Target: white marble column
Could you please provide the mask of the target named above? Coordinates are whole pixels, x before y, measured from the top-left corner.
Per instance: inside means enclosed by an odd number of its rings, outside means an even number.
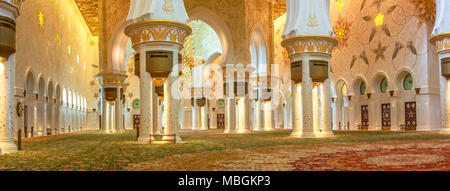
[[[180,105],[180,101],[174,98],[171,92],[172,83],[176,80],[177,80],[176,77],[169,75],[168,79],[164,84],[164,92],[165,114],[164,116],[165,124],[163,140],[168,141],[172,141],[175,143],[181,143],[182,141],[178,133],[179,129],[178,124],[178,108]]]
[[[264,115],[264,131],[270,131],[274,130],[274,122],[273,111],[271,107],[271,102],[269,101],[263,101],[264,109],[263,113]]]
[[[421,91],[420,95],[416,95],[417,117],[417,131],[428,131],[437,130],[440,128],[439,125],[440,120],[439,118],[440,116],[430,112],[431,110],[432,112],[434,108],[436,108],[440,107],[438,99],[439,99],[439,96],[429,92],[422,90]],[[424,93],[421,92],[423,91]]]
[[[122,133],[122,117],[120,117],[124,114],[121,111],[122,104],[121,99],[120,91],[120,87],[117,87],[116,92],[117,96],[115,100],[115,118],[114,116],[115,122],[115,132],[118,133]]]
[[[448,73],[443,70],[443,67],[448,67],[450,56],[450,47],[448,46],[450,43],[450,0],[436,0],[436,17],[430,40],[438,48],[434,50],[436,50],[439,57],[438,68],[439,68],[440,92],[439,91],[440,97],[440,106],[430,106],[434,109],[437,107],[441,108],[439,113],[441,113],[440,118],[441,123],[439,128],[441,134],[450,134],[450,80],[449,82],[450,77]],[[419,112],[421,108],[417,107],[417,117],[418,123],[420,123]],[[436,121],[437,116],[435,114],[432,120]],[[419,125],[417,130],[423,130]],[[428,66],[433,68],[436,66]]]
[[[316,84],[316,85],[313,86],[312,95],[313,121],[313,126],[314,132],[320,132],[320,124],[321,126],[320,117],[320,111],[321,113],[319,106],[320,87],[320,86]]]
[[[302,65],[302,123],[303,121],[301,138],[312,138],[316,137],[314,132],[313,105],[313,93],[312,80],[310,77],[310,62],[308,58],[303,58]]]
[[[333,132],[332,131],[332,126],[331,124],[332,120],[332,116],[331,97],[331,81],[330,79],[326,79],[323,84],[322,89],[323,87],[322,100],[322,104],[321,108],[322,112],[322,130],[320,136],[323,137],[330,137],[334,136]]]
[[[302,135],[302,128],[303,124],[302,119],[302,101],[301,97],[302,93],[302,89],[301,84],[293,84],[292,93],[292,129],[293,129],[290,136],[293,137],[301,137]]]
[[[217,117],[215,108],[211,110],[210,115],[210,128],[213,129],[217,129]]]
[[[391,131],[395,131],[400,129],[399,118],[401,117],[398,115],[400,110],[399,108],[400,106],[398,103],[398,96],[395,95],[390,97],[391,111]]]
[[[450,121],[449,123],[450,115],[450,87],[449,89],[450,84],[450,80],[442,76],[440,78],[440,83],[441,91],[440,96],[441,94],[441,119],[442,123],[440,133],[443,134],[450,134]]]
[[[192,130],[200,130],[201,128],[201,113],[200,108],[197,103],[197,99],[195,97],[194,100],[194,106],[192,108]]]
[[[106,100],[106,96],[105,94],[104,87],[102,87],[102,91],[101,106],[102,107],[101,110],[101,133],[105,134],[109,133],[108,128],[108,104]],[[68,127],[64,127],[66,128],[66,132],[68,131],[67,128]],[[66,116],[67,118],[67,115]]]
[[[259,97],[258,100],[255,100],[255,112],[254,110],[255,116],[255,122],[253,131],[263,131],[263,112],[261,100]]]
[[[160,113],[160,107],[158,95],[155,92],[155,88],[153,84],[153,94],[152,92],[153,98],[152,97],[153,105],[153,114],[152,112],[153,118],[152,118],[153,120],[152,122],[153,126],[153,135],[161,135],[160,127],[159,124],[161,120],[159,113]]]
[[[249,133],[250,131],[249,116],[248,118],[249,110],[249,104],[250,100],[246,97],[245,97],[241,99],[242,103],[241,102],[241,107],[239,107],[239,113],[241,117],[241,119],[240,117],[241,122],[238,129],[237,133]]]
[[[201,130],[208,130],[208,106],[206,105],[202,107],[201,110]]]
[[[6,59],[2,60],[1,61],[2,57],[0,57],[0,155],[18,151],[17,150],[17,147],[14,142],[14,129],[12,125],[12,108],[10,105],[13,100],[14,68],[13,63],[7,61]]]
[[[234,98],[226,98],[225,119],[226,118],[225,126],[225,130],[224,133],[235,133],[236,129],[236,102]]]
[[[140,103],[141,101],[140,108],[140,122],[139,135],[137,143],[140,144],[149,144],[151,140],[150,133],[150,126],[151,126],[150,122],[151,114],[150,109],[151,89],[151,83],[150,74],[146,72],[146,51],[138,51],[140,56],[140,98],[141,96]]]

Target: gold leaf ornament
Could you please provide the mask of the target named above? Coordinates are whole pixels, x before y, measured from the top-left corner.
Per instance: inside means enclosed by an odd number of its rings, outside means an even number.
[[[164,0],[164,4],[163,8],[164,12],[169,13],[175,12],[174,11],[173,4],[172,0]]]

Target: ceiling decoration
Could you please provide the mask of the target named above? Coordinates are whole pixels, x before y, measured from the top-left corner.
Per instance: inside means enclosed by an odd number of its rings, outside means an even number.
[[[99,6],[98,1],[100,0],[75,0],[75,1],[79,8],[93,36],[98,36],[99,24]]]
[[[274,4],[274,10],[273,17],[274,21],[276,19],[285,13],[286,13],[286,0],[273,0]]]

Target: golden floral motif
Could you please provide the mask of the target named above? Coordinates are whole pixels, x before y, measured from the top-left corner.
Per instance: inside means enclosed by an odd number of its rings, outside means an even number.
[[[349,21],[345,19],[340,16],[339,17],[334,26],[334,31],[337,39],[340,45],[346,45],[346,43],[349,38],[349,34],[350,28],[352,25],[352,23],[348,22]]]
[[[409,0],[411,4],[412,4],[416,7],[415,11],[415,15],[416,17],[419,21],[419,27],[422,26],[423,23],[425,23],[430,27],[432,27],[434,24],[436,16],[436,4],[435,0]]]
[[[314,0],[310,0],[310,13],[309,17],[308,26],[313,28],[318,26],[317,19],[314,9]]]
[[[296,36],[298,37],[294,37],[287,39],[286,39],[282,42],[282,46],[285,47],[288,52],[289,55],[308,52],[315,52],[320,53],[331,54],[333,49],[337,44],[338,43],[336,39],[331,37],[323,36]]]
[[[447,38],[443,39],[439,41],[436,42],[436,44],[438,51],[439,52],[447,50],[450,50],[450,38]]]

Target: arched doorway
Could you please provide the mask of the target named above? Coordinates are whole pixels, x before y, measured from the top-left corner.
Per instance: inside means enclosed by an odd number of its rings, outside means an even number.
[[[26,90],[25,95],[24,117],[24,133],[25,137],[33,137],[34,135],[35,121],[35,99],[35,83],[33,74],[30,70],[26,76],[26,80],[25,89]]]
[[[54,119],[54,86],[52,81],[50,80],[48,83],[47,95],[46,100],[47,104],[46,111],[47,115],[46,122],[47,125],[46,126],[47,135],[51,135],[55,134],[55,131],[54,126],[55,128]]]
[[[36,109],[37,115],[37,132],[38,136],[46,136],[47,134],[47,116],[46,91],[46,84],[44,79],[42,76],[39,78],[38,85],[38,91],[36,95],[37,99],[37,111]]]
[[[349,90],[347,84],[344,80],[340,80],[335,84],[336,98],[335,102],[336,108],[336,121],[337,129],[340,130],[350,130],[350,101]]]

